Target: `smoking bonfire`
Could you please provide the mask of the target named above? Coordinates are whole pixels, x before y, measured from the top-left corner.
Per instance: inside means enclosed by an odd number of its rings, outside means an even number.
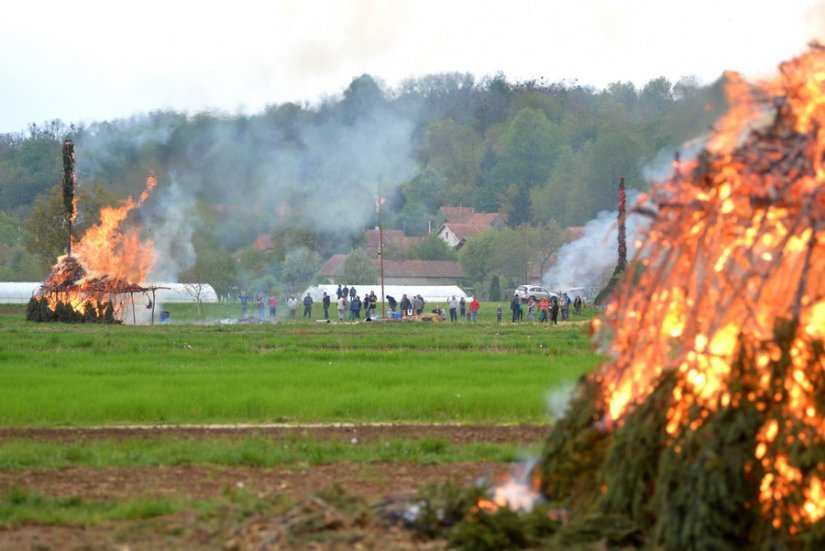
[[[566,416],[555,425],[545,446],[539,469],[542,494],[571,514],[559,537],[565,542],[607,541],[612,545],[650,546],[667,549],[825,549],[825,166],[825,48],[813,44],[807,53],[783,65],[776,80],[752,85],[732,74],[728,76],[728,96],[732,107],[695,161],[674,163],[674,177],[652,189],[636,211],[653,219],[645,242],[616,289],[602,319],[593,324],[611,360],[580,383]]]
[[[152,240],[141,240],[140,229],[134,226],[124,230],[123,226],[130,212],[140,207],[149,196],[157,181],[154,176],[148,177],[146,187],[137,201],[129,197],[118,206],[106,207],[100,211],[101,222],[89,228],[77,243],[73,242],[71,227],[77,213],[76,206],[74,164],[74,145],[71,140],[65,140],[63,147],[64,176],[62,185],[63,202],[67,217],[67,254],[58,259],[45,283],[28,304],[27,317],[29,321],[104,321],[109,322],[122,321],[128,308],[134,313],[134,293],[152,292],[153,288],[144,288],[138,283],[144,281],[156,260]]]

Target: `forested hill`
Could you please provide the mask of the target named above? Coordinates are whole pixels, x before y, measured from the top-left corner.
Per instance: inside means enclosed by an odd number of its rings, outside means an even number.
[[[59,121],[32,126],[27,134],[0,134],[0,235],[6,258],[0,278],[25,280],[51,261],[60,242],[49,249],[47,236],[36,235],[47,197],[61,178],[60,142],[68,134],[75,140],[79,187],[86,192],[89,206],[81,208],[80,230],[94,220],[94,209],[103,201],[138,194],[151,171],[158,176],[159,185],[142,216],[158,242],[173,243],[178,251],[167,251],[181,263],[168,266],[172,272],[191,267],[198,255],[220,251],[236,255],[263,233],[272,233],[278,246],[267,261],[274,267],[297,245],[327,254],[350,250],[362,229],[375,224],[375,195],[386,196],[384,223],[416,236],[425,233],[442,205],[474,206],[478,211],[501,211],[512,226],[581,226],[599,211],[615,207],[617,180],[623,176],[631,187],[644,188],[643,168],[688,140],[705,132],[723,109],[722,82],[703,88],[687,78],[675,84],[659,77],[639,89],[628,83],[616,83],[601,91],[573,84],[511,83],[501,76],[476,80],[467,74],[442,74],[411,80],[396,89],[387,89],[370,76],[356,77],[342,95],[314,105],[280,104],[253,116],[202,113],[189,115],[166,111],[74,128]],[[25,247],[41,256],[27,255]]]

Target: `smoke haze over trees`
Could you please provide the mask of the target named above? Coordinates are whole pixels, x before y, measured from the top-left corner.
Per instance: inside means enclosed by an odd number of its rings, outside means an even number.
[[[117,198],[139,193],[151,171],[158,175],[159,187],[136,215],[160,252],[153,277],[158,280],[176,279],[185,270],[221,277],[231,264],[231,281],[221,281],[215,288],[227,293],[233,286],[255,287],[296,278],[294,258],[313,250],[321,259],[360,247],[362,230],[376,225],[376,195],[386,196],[383,215],[385,226],[402,229],[409,235],[422,235],[439,222],[438,208],[446,204],[504,213],[512,227],[551,228],[553,236],[562,228],[583,225],[601,211],[615,207],[617,181],[623,176],[630,187],[644,190],[643,169],[659,155],[706,131],[723,107],[721,83],[702,88],[688,78],[674,84],[661,77],[640,88],[620,81],[601,91],[572,84],[510,83],[502,75],[481,79],[465,74],[439,74],[409,81],[392,90],[366,74],[353,80],[342,96],[317,105],[279,104],[251,117],[215,113],[183,114],[167,111],[75,128],[58,121],[32,126],[27,134],[0,134],[0,208],[3,224],[0,273],[6,279],[31,279],[35,274],[28,256],[36,255],[44,267],[54,261],[54,244],[39,248],[27,234],[27,220],[61,178],[60,140],[70,134],[76,143],[76,167],[80,191],[97,186]],[[512,277],[525,273],[520,261]]]

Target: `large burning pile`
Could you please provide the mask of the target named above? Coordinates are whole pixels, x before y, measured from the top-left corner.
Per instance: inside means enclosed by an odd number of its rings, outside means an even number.
[[[100,213],[101,221],[87,230],[77,244],[71,240],[71,225],[76,212],[74,201],[73,147],[68,140],[64,146],[64,175],[63,192],[69,230],[67,254],[59,258],[47,280],[29,304],[27,319],[34,321],[122,321],[124,310],[130,306],[134,313],[134,294],[151,291],[134,282],[143,282],[154,264],[155,254],[152,240],[141,240],[139,228],[133,227],[124,230],[122,226],[130,212],[139,207],[148,197],[157,182],[153,175],[148,178],[146,187],[136,203],[130,196],[121,205],[103,208]]]
[[[602,322],[595,324],[613,359],[583,382],[566,418],[558,423],[548,441],[540,468],[543,494],[570,510],[569,542],[601,539],[607,526],[626,528],[613,544],[646,544],[667,549],[786,548],[825,549],[825,165],[825,49],[813,46],[807,54],[783,65],[778,80],[751,86],[731,76],[730,98],[734,106],[697,161],[676,164],[674,178],[650,192],[651,208],[638,208],[653,219],[646,242],[615,293]]]

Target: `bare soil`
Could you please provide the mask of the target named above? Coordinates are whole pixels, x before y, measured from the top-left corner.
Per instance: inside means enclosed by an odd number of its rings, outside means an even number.
[[[337,486],[371,504],[412,495],[425,484],[455,481],[468,486],[481,477],[489,479],[508,472],[508,464],[454,463],[431,465],[400,462],[373,464],[334,463],[317,466],[302,464],[276,468],[228,467],[193,465],[183,466],[0,470],[0,496],[15,488],[52,497],[79,497],[87,499],[121,500],[132,497],[176,497],[196,499],[216,499],[238,490],[262,497],[281,495],[319,509],[312,514],[340,528],[340,539],[316,538],[292,540],[285,536],[284,519],[269,518],[265,514],[257,518],[212,520],[208,526],[192,511],[139,521],[112,522],[89,527],[35,526],[0,527],[0,550],[23,549],[131,550],[144,549],[280,549],[301,548],[324,549],[441,549],[444,542],[422,541],[413,534],[397,527],[337,518],[338,513],[318,502],[313,494]],[[193,438],[262,435],[276,439],[298,434],[320,440],[368,441],[379,438],[415,438],[438,437],[460,445],[475,442],[505,442],[527,446],[545,437],[546,427],[534,425],[348,425],[344,426],[162,427],[78,429],[0,429],[0,437],[72,442],[99,439],[174,437]]]

